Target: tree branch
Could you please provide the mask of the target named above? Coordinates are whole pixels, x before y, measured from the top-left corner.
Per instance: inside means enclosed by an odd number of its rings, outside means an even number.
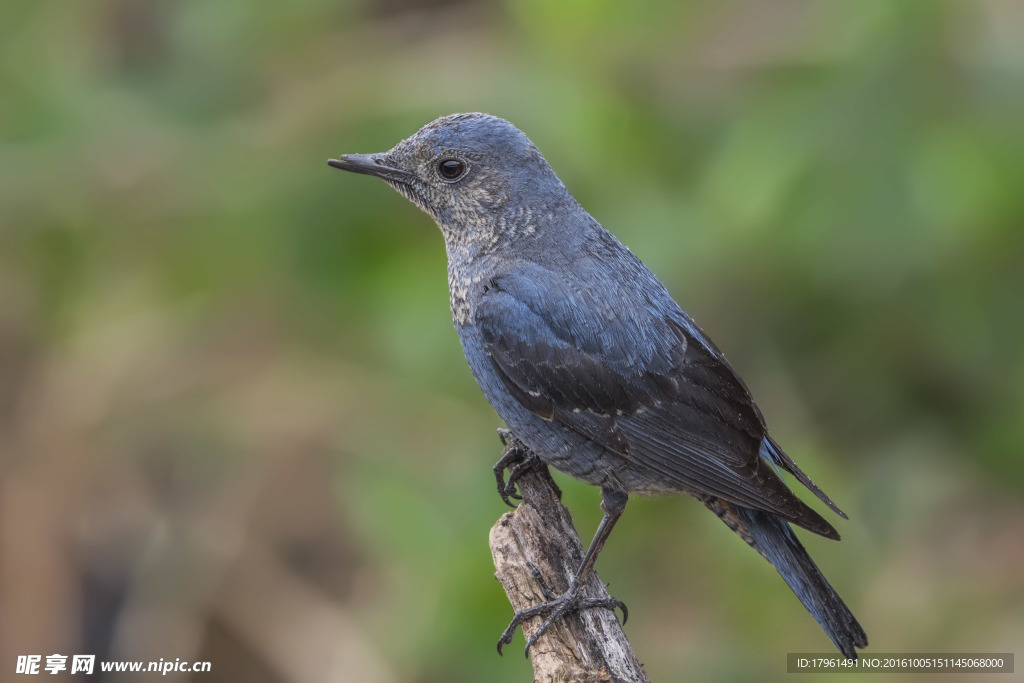
[[[557,597],[567,589],[570,579],[583,560],[583,549],[568,511],[560,502],[561,493],[544,465],[539,464],[521,474],[517,481],[523,501],[515,511],[504,514],[492,528],[489,540],[498,580],[502,583],[513,609],[517,611]],[[584,683],[613,681],[648,683],[647,678],[613,611],[599,608],[570,614],[554,623],[530,650],[535,683],[559,682]],[[596,573],[592,572],[582,591],[585,597],[597,598],[609,595]],[[536,616],[523,624],[524,635],[530,636],[544,620]]]

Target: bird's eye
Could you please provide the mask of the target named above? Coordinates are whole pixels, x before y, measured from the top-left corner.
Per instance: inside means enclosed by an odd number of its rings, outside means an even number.
[[[439,162],[438,167],[439,173],[444,179],[451,180],[455,180],[464,174],[465,170],[465,163],[456,159],[446,159]]]

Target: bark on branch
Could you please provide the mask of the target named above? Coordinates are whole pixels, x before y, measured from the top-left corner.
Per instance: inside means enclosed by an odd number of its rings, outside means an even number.
[[[538,465],[521,474],[517,484],[524,500],[515,511],[504,514],[490,531],[490,544],[497,577],[503,586],[513,608],[517,611],[557,597],[567,589],[570,580],[582,561],[584,552],[568,511],[560,502],[561,493],[544,465]],[[529,653],[536,683],[562,682],[581,683],[614,681],[645,683],[649,682],[614,613],[607,609],[587,609],[558,620],[537,642]],[[584,596],[596,598],[608,595],[596,572],[592,572],[582,591]],[[528,638],[542,623],[543,617],[536,617],[523,624],[525,634]],[[522,652],[514,644],[505,649],[510,653]]]

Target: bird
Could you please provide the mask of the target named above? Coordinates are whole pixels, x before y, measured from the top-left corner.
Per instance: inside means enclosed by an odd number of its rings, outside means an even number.
[[[563,595],[517,613],[497,646],[507,645],[524,618],[547,617],[527,642],[525,655],[540,635],[565,614],[596,606],[580,596],[582,587],[631,495],[689,494],[701,502],[774,567],[844,656],[853,661],[868,642],[863,628],[808,555],[791,525],[839,541],[837,529],[792,492],[780,475],[784,469],[842,519],[848,516],[801,470],[768,433],[764,417],[743,380],[716,345],[678,305],[661,281],[628,249],[577,202],[530,139],[512,123],[487,113],[458,113],[437,118],[384,153],[343,155],[327,160],[332,168],[382,179],[434,220],[444,237],[452,318],[467,362],[485,397],[530,457],[601,489],[602,518],[581,564]],[[505,457],[495,467],[503,499],[514,489],[501,487]],[[598,607],[623,607],[614,598]]]

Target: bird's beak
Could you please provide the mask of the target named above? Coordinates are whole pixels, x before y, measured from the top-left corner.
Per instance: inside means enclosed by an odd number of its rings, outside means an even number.
[[[368,154],[346,154],[337,159],[329,159],[327,163],[331,167],[346,171],[396,180],[400,180],[412,174],[404,170],[387,166],[380,162],[376,155]]]

